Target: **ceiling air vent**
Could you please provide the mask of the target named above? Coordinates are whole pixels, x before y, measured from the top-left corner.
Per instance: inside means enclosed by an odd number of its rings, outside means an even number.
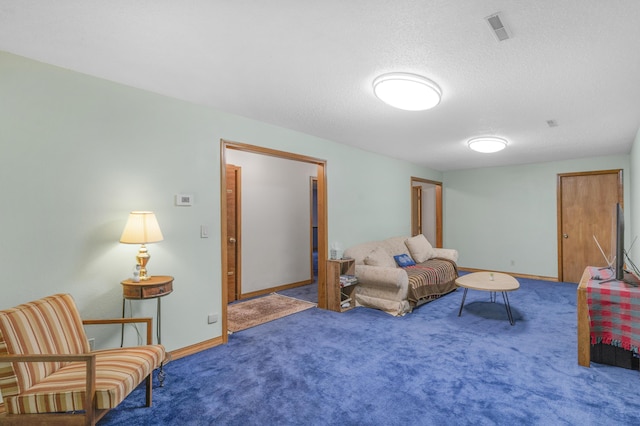
[[[496,13],[485,18],[492,29],[498,41],[503,41],[508,39],[511,37],[508,28],[504,24],[501,18],[500,13]]]

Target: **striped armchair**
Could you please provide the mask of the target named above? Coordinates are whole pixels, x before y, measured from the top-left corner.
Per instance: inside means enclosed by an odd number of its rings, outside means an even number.
[[[81,320],[73,298],[67,294],[56,294],[6,310],[0,311],[0,390],[6,410],[0,416],[0,424],[74,424],[93,425],[110,409],[115,407],[146,378],[146,406],[151,406],[152,396],[152,373],[165,359],[164,346],[152,344],[152,329],[151,318],[129,318],[102,320]],[[120,324],[134,322],[146,323],[147,335],[147,345],[143,346],[91,351],[83,326],[93,324]]]

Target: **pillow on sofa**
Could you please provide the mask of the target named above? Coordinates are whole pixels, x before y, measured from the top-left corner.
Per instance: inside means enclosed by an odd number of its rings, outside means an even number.
[[[411,256],[417,263],[421,263],[427,260],[432,258],[436,255],[435,251],[431,245],[423,234],[419,234],[406,240],[405,244],[409,250]]]
[[[415,262],[409,255],[405,254],[401,254],[399,255],[393,256],[395,260],[399,267],[404,268],[404,267],[413,266],[417,264]]]
[[[393,258],[381,247],[377,247],[369,253],[364,259],[365,265],[373,266],[390,267],[396,267],[396,264]]]

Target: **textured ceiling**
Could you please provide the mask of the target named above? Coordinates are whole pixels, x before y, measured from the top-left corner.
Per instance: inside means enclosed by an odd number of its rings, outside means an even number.
[[[158,0],[0,0],[0,50],[147,90],[215,108],[444,171],[449,170],[550,161],[604,155],[628,154],[640,123],[640,0],[421,0],[308,0],[188,0],[180,1]],[[409,72],[423,75],[437,82],[443,90],[443,101],[432,110],[417,112],[397,111],[378,100],[372,93],[372,79],[385,72]],[[495,154],[474,153],[467,148],[466,139],[485,134],[496,134],[511,141],[507,149]],[[499,43],[484,18],[499,11],[513,38]],[[557,120],[558,127],[549,127],[546,120]]]

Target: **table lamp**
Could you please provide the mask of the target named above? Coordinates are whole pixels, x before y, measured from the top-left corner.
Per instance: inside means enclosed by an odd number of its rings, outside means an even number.
[[[131,244],[142,244],[136,257],[137,263],[140,267],[140,271],[139,279],[143,281],[150,278],[147,274],[146,266],[149,260],[150,256],[147,251],[145,244],[158,242],[163,240],[163,236],[154,213],[149,211],[132,211],[130,214],[120,239],[120,243]]]

